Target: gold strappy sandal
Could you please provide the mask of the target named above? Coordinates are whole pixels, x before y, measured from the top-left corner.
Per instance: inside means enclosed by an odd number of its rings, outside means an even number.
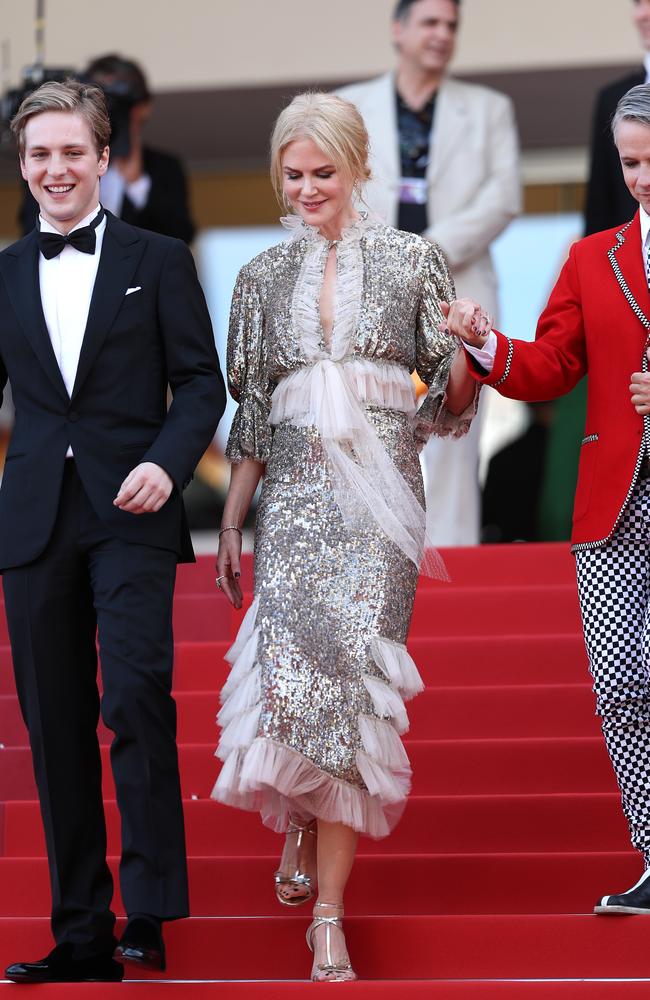
[[[283,905],[295,907],[301,905],[313,897],[315,886],[317,825],[315,820],[307,823],[296,818],[290,819],[279,869],[274,873],[276,898]]]
[[[315,916],[307,931],[306,938],[310,950],[314,952],[313,936],[318,927],[324,926],[326,935],[325,948],[326,962],[318,964],[312,971],[312,982],[343,982],[354,981],[358,978],[353,969],[346,952],[346,961],[335,963],[332,958],[331,942],[332,928],[336,926],[343,934],[342,919],[344,914],[343,905],[318,902],[314,905],[314,911],[319,907],[336,911],[338,916]]]

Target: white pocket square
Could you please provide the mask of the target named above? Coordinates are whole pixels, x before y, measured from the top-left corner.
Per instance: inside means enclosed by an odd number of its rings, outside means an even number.
[[[125,294],[125,296],[127,296],[135,292],[137,292],[141,290],[141,286],[135,286],[137,287],[128,288]]]

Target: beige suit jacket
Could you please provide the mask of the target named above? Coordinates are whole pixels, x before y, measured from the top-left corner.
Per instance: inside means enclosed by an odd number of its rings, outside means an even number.
[[[511,100],[505,96],[487,88],[446,78],[440,87],[436,102],[428,174],[428,211],[431,224],[424,235],[441,246],[450,264],[458,296],[472,296],[494,315],[497,311],[497,282],[490,254],[490,244],[521,211],[518,138]],[[389,73],[375,79],[343,88],[336,92],[353,102],[363,115],[370,138],[372,179],[365,188],[364,199],[370,208],[390,224],[397,224],[400,172],[394,73]]]

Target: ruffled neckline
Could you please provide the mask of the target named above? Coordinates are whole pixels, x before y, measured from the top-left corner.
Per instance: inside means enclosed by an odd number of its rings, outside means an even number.
[[[319,242],[328,243],[332,242],[319,232],[317,227],[308,225],[300,215],[292,214],[280,218],[280,222],[284,229],[288,231],[288,240],[292,242],[306,238],[311,242]],[[335,242],[358,242],[371,230],[375,228],[380,224],[380,220],[375,216],[364,210],[355,221],[341,231],[341,238]]]

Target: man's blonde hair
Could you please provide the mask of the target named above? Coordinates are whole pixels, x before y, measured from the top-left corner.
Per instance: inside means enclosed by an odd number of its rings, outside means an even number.
[[[42,113],[56,111],[78,113],[86,118],[99,156],[109,143],[111,128],[105,96],[101,88],[90,84],[83,84],[72,79],[61,82],[46,82],[25,97],[11,123],[11,130],[17,143],[21,160],[25,157],[25,128],[30,119]]]
[[[311,139],[342,174],[360,188],[370,177],[369,160],[369,138],[363,119],[354,104],[334,94],[319,92],[308,92],[297,95],[278,117],[271,138],[271,179],[278,200],[283,203],[283,179],[282,158],[285,150],[293,141]]]

